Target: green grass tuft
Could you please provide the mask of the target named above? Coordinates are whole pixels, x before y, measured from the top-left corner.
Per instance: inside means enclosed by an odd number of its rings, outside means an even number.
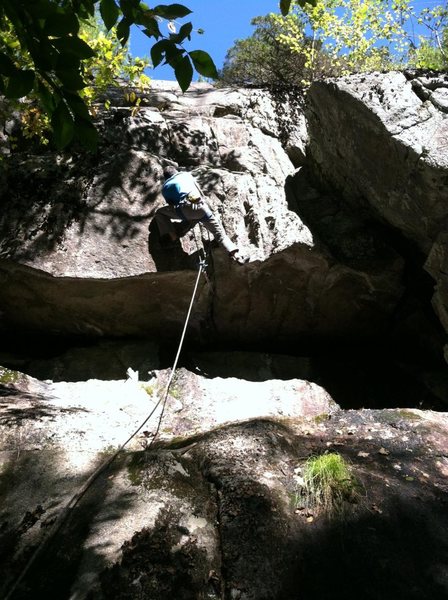
[[[302,476],[302,484],[300,494],[300,499],[306,509],[313,512],[321,511],[331,516],[343,513],[348,503],[357,503],[361,498],[361,486],[354,476],[351,467],[339,453],[326,453],[325,454],[309,458],[304,465]]]
[[[17,383],[20,379],[21,375],[19,372],[13,371],[4,367],[0,367],[0,383],[6,384],[10,384]]]
[[[317,415],[313,418],[314,422],[318,424],[323,423],[329,420],[330,419],[330,415],[327,413],[322,413],[318,415]]]
[[[143,383],[140,387],[150,396],[152,396],[156,393],[157,389],[156,385],[147,383]]]
[[[413,412],[410,410],[402,409],[398,411],[399,416],[403,419],[413,421],[420,421],[423,419],[420,415]]]

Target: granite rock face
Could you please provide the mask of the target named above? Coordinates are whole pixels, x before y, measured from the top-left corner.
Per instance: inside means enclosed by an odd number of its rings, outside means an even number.
[[[155,82],[137,112],[117,95],[106,113],[98,106],[102,142],[96,156],[13,153],[0,173],[0,334],[35,333],[42,354],[41,334],[79,336],[66,352],[11,357],[1,345],[0,366],[0,465],[2,485],[0,520],[1,591],[19,600],[33,596],[88,600],[230,598],[237,600],[290,600],[297,597],[354,600],[365,598],[434,600],[447,597],[447,521],[446,500],[448,414],[434,411],[434,397],[447,404],[446,372],[388,362],[389,345],[396,341],[440,358],[448,322],[446,280],[446,234],[443,229],[447,179],[443,139],[429,135],[432,126],[444,131],[446,114],[445,79],[375,74],[313,84],[305,119],[301,106],[262,90],[217,90],[199,83],[183,96],[170,82]],[[234,263],[198,228],[172,249],[162,248],[152,219],[159,205],[162,167],[169,161],[195,173],[232,239],[253,257],[244,267]],[[312,500],[303,484],[307,458],[335,451],[349,463],[356,492],[343,497],[340,520]],[[200,280],[188,330],[190,345],[182,350],[182,365],[173,373],[162,342],[179,340],[197,273],[198,255],[207,249],[207,276]],[[356,356],[326,342],[366,339],[382,343],[367,345]],[[297,351],[305,339],[314,341],[320,352],[308,355]]]
[[[4,597],[14,589],[12,597],[23,600],[31,596],[94,600],[223,598],[293,600],[299,588],[305,597],[356,600],[360,597],[391,599],[413,597],[425,600],[447,597],[447,523],[446,498],[448,414],[401,408],[386,410],[341,410],[325,389],[308,381],[296,379],[273,379],[267,363],[257,382],[240,378],[211,376],[212,358],[209,353],[197,358],[202,374],[181,368],[169,394],[160,435],[155,445],[149,445],[159,412],[130,442],[126,451],[100,473],[83,496],[78,496],[89,477],[155,406],[157,385],[166,385],[168,371],[158,371],[150,382],[124,381],[43,382],[18,374],[0,388],[4,410],[0,430],[0,464],[2,468],[1,543],[2,575],[0,589]],[[307,457],[336,452],[348,462],[358,492],[340,498],[339,513],[333,515],[307,495],[303,481]],[[19,581],[36,548],[43,549]],[[215,368],[220,369],[227,357],[219,355]],[[240,355],[234,363],[236,368],[245,361]],[[51,527],[59,517],[59,529]],[[328,577],[318,576],[323,567]]]
[[[92,336],[144,336],[174,340],[181,329],[196,275],[199,254],[204,246],[209,250],[208,282],[202,281],[190,328],[191,339],[202,342],[221,340],[226,342],[295,344],[297,336],[374,336],[388,328],[390,318],[403,294],[403,259],[383,240],[372,242],[375,236],[369,223],[348,211],[334,208],[336,199],[327,195],[321,217],[332,220],[330,242],[306,220],[314,206],[321,206],[321,194],[307,184],[304,167],[297,173],[296,165],[306,165],[305,149],[308,139],[300,106],[290,107],[298,125],[288,123],[275,96],[262,90],[225,90],[198,83],[182,96],[170,82],[155,82],[137,112],[113,99],[111,110],[99,112],[102,142],[95,156],[34,155],[17,153],[11,156],[1,185],[2,213],[0,232],[1,326],[10,328]],[[172,250],[162,248],[153,219],[156,209],[164,204],[160,194],[162,167],[169,162],[194,173],[231,238],[251,257],[251,263],[242,267],[231,262],[222,250],[213,246],[207,233],[196,227]]]
[[[446,232],[448,215],[448,124],[447,103],[448,75],[422,76],[417,73],[394,73],[359,75],[313,84],[310,90],[307,117],[309,129],[309,155],[314,175],[325,187],[338,192],[346,204],[399,232],[420,254],[417,264],[428,272],[432,279],[433,290],[432,306],[444,330],[448,332],[448,301],[446,275],[448,265]]]
[[[311,87],[308,120],[310,131],[310,153],[323,181],[337,188],[344,197],[353,204],[367,205],[376,215],[415,242],[423,252],[428,253],[448,214],[448,206],[446,202],[448,155],[446,148],[448,133],[448,116],[428,99],[424,101],[416,94],[412,82],[407,80],[403,73],[386,74],[358,75],[327,82],[317,82]]]

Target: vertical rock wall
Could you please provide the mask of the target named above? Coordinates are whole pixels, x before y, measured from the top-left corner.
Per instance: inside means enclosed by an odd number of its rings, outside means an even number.
[[[330,336],[375,336],[387,330],[390,318],[402,294],[402,260],[393,250],[378,251],[367,223],[343,211],[332,230],[333,245],[310,226],[303,195],[296,185],[295,165],[305,162],[306,133],[303,113],[295,106],[291,110],[298,122],[286,124],[285,106],[279,114],[279,98],[261,90],[218,90],[200,83],[183,95],[172,82],[154,82],[138,111],[112,96],[110,111],[98,108],[101,143],[97,155],[78,155],[17,153],[10,157],[0,193],[3,210],[0,223],[0,276],[5,283],[0,289],[1,325],[62,335],[113,336],[135,335],[175,340],[183,324],[201,248],[210,249],[208,283],[202,282],[189,333],[195,341],[295,345],[297,337]],[[152,217],[163,202],[160,192],[163,166],[170,163],[194,173],[232,240],[251,256],[251,263],[243,267],[232,263],[222,250],[209,243],[209,236],[197,227],[173,250],[162,249]],[[358,243],[346,245],[343,239],[348,233]],[[371,247],[359,260],[359,247]],[[307,207],[318,206],[320,193]]]
[[[414,280],[423,278],[419,271],[422,264],[433,280],[432,308],[444,330],[448,333],[448,292],[446,276],[448,269],[447,241],[448,205],[448,75],[422,76],[417,73],[375,73],[313,83],[310,89],[307,116],[310,140],[309,155],[314,175],[325,188],[335,190],[352,209],[367,215],[402,235],[417,252],[409,260],[414,263]]]

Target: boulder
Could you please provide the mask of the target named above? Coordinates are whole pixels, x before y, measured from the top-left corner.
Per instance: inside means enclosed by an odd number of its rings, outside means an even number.
[[[433,279],[434,294],[432,304],[442,327],[448,333],[446,280],[446,224],[448,216],[448,154],[446,150],[446,141],[448,137],[448,117],[445,103],[448,75],[431,76],[412,73],[363,74],[313,83],[309,91],[307,117],[309,132],[309,166],[315,178],[326,188],[338,193],[344,202],[359,212],[386,225],[405,238],[415,251],[406,252],[408,264],[413,265],[413,278],[420,280],[423,266]]]
[[[448,118],[444,112],[436,108],[432,102],[421,100],[404,74],[391,72],[387,74],[356,75],[340,79],[315,82],[310,88],[307,114],[310,138],[309,153],[319,178],[328,187],[333,186],[351,204],[370,209],[372,213],[414,241],[423,252],[428,253],[448,214],[446,202],[446,174],[448,162],[445,146],[448,132]]]

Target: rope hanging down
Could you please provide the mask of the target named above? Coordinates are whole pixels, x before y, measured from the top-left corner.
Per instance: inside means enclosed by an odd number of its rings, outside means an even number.
[[[146,418],[121,446],[117,449],[115,453],[105,461],[94,471],[83,485],[74,495],[64,508],[52,526],[46,538],[42,541],[33,554],[5,598],[5,600],[11,600],[13,595],[33,564],[41,554],[51,540],[59,530],[70,512],[79,502],[96,479],[112,464],[127,445],[141,430],[151,418],[162,402],[162,408],[156,429],[148,448],[152,446],[159,432],[170,388],[180,355],[183,344],[201,275],[207,266],[204,258],[199,261],[198,273],[184,325],[178,348],[165,391]]]
[[[157,427],[149,446],[151,447],[159,432],[164,413],[169,391],[177,366],[188,325],[197,290],[201,274],[204,273],[207,266],[204,258],[199,261],[199,268],[194,288],[181,337],[177,352],[163,398],[162,409],[158,422]],[[125,445],[139,432],[150,418],[161,401],[160,398],[151,413],[143,423],[139,427],[124,445]]]

